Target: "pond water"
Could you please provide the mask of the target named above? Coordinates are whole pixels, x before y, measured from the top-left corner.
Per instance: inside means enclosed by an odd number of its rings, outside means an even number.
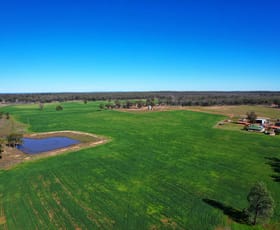
[[[28,154],[36,154],[54,150],[67,147],[73,145],[78,144],[81,142],[80,141],[70,138],[60,136],[62,137],[55,137],[39,138],[41,139],[35,138],[23,138],[23,144],[18,146],[17,148],[21,151]]]

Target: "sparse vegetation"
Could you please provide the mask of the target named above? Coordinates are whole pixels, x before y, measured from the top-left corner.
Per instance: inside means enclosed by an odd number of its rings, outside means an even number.
[[[115,100],[114,105],[115,103],[115,108],[117,109],[121,108],[121,102],[119,100]]]
[[[102,102],[100,105],[99,103],[99,107],[102,111],[105,107],[103,103]]]
[[[0,138],[0,160],[2,157],[2,153],[4,152],[4,148],[5,140],[4,138]]]
[[[7,145],[11,147],[15,147],[21,144],[22,144],[22,140],[23,136],[22,134],[17,134],[13,133],[7,136]]]
[[[0,144],[0,159],[2,158],[2,154],[4,151],[3,146],[4,145]]]
[[[39,104],[39,109],[42,110],[44,109],[44,105],[41,101]]]

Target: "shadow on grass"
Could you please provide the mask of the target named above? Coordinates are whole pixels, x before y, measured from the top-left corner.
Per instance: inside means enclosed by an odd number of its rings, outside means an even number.
[[[220,202],[214,200],[208,199],[202,199],[205,203],[213,207],[221,210],[226,215],[231,219],[236,222],[242,224],[250,225],[249,223],[247,214],[242,211],[236,209],[230,206],[228,206]]]
[[[271,175],[272,179],[276,182],[280,182],[280,158],[274,157],[266,157],[264,158],[268,160],[268,162],[266,164],[270,165],[273,170],[275,174]]]

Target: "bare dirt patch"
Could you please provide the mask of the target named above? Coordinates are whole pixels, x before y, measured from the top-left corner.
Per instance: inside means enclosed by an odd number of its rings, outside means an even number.
[[[0,226],[3,225],[4,225],[4,229],[6,229],[6,225],[5,227],[6,223],[6,216],[5,216],[3,207],[1,207],[0,212]]]
[[[107,138],[88,133],[76,131],[72,131],[66,130],[68,131],[58,131],[42,133],[38,133],[28,134],[24,135],[24,137],[35,138],[43,138],[50,137],[63,136],[75,139],[80,141],[80,143],[75,145],[70,146],[65,148],[58,149],[51,151],[35,154],[26,154],[22,152],[15,148],[7,147],[4,148],[4,152],[2,155],[2,159],[0,159],[0,169],[8,169],[22,162],[44,158],[58,155],[69,152],[81,150],[82,149],[94,147],[108,142],[110,140]]]
[[[216,230],[231,230],[231,228],[229,227],[225,227],[219,226],[214,229]]]
[[[6,217],[5,216],[1,216],[0,219],[0,225],[2,225],[6,223]]]

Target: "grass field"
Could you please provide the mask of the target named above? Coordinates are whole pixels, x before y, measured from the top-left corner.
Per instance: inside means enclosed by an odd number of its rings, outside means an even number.
[[[108,110],[99,112],[98,103],[64,103],[64,111],[55,111],[56,104],[45,105],[44,111],[40,111],[37,105],[14,106],[1,108],[1,111],[8,111],[18,120],[28,125],[30,131],[37,132],[72,130],[87,132],[109,137],[113,140],[105,145],[18,165],[9,171],[0,171],[0,228],[7,229],[172,229],[208,230],[230,229],[234,230],[257,229],[280,229],[280,192],[280,176],[279,171],[280,151],[280,138],[244,132],[237,132],[212,128],[224,116],[187,111],[176,111],[137,113],[130,113]],[[276,202],[275,214],[270,225],[253,227],[240,223],[239,213],[247,204],[246,197],[252,184],[260,179],[266,183]]]

